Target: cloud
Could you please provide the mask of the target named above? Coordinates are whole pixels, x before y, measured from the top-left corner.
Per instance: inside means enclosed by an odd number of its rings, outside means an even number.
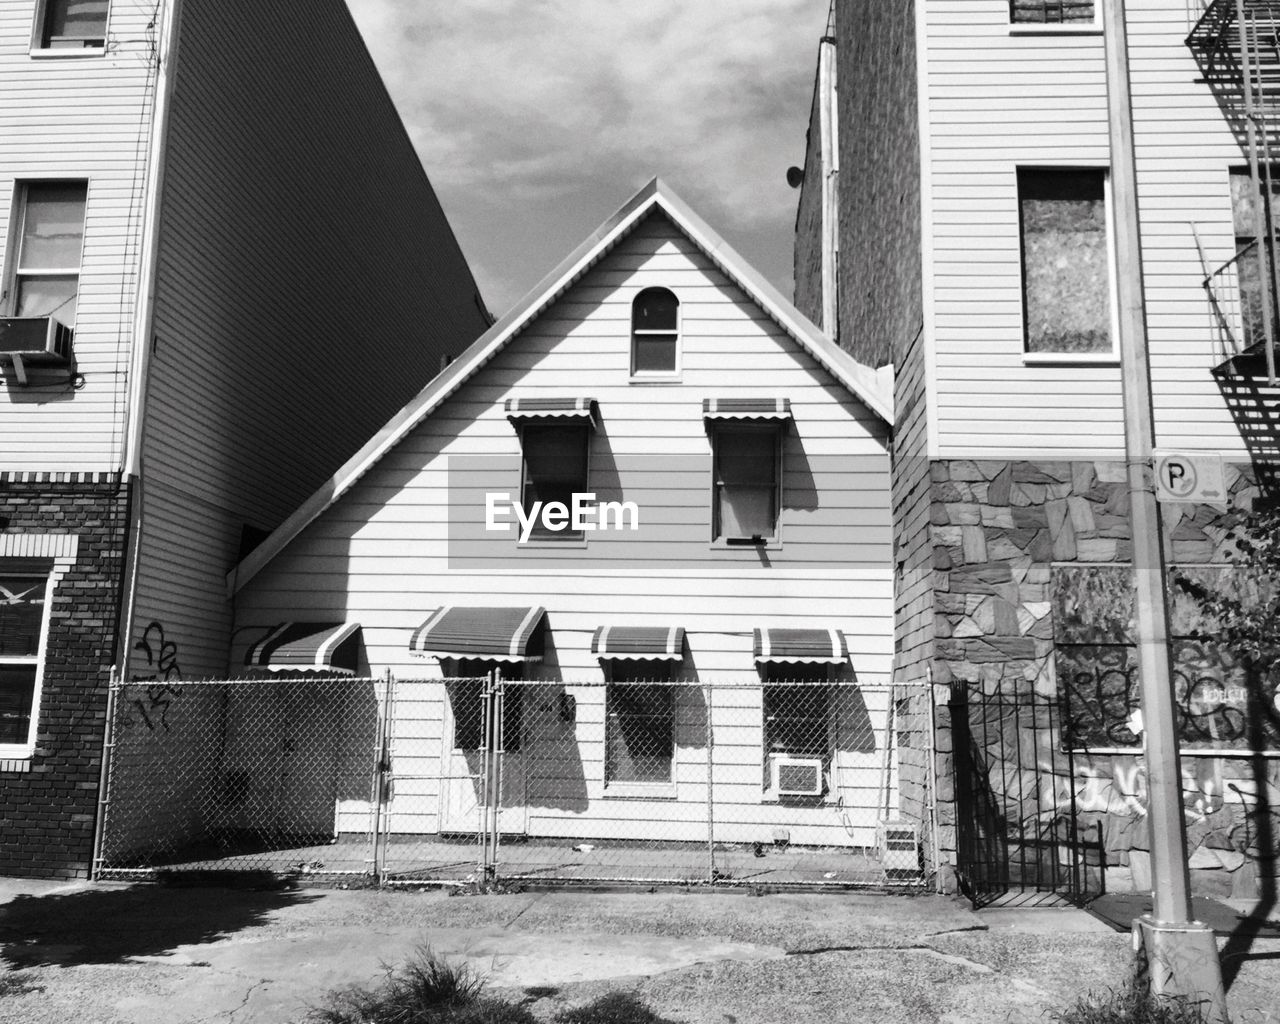
[[[451,3],[410,0],[347,0],[466,249],[498,279],[483,285],[497,310],[534,281],[650,176],[662,176],[732,241],[734,228],[753,238],[774,224],[788,254],[796,196],[783,182],[787,165],[801,162],[818,43],[826,18],[826,0],[648,0],[642,3],[596,0],[463,0]],[[560,246],[538,266],[508,265],[492,248],[503,240],[467,237],[504,206],[512,219],[533,217]],[[777,254],[762,270],[777,279],[790,265]],[[601,199],[583,223],[565,211],[581,212],[585,196]]]

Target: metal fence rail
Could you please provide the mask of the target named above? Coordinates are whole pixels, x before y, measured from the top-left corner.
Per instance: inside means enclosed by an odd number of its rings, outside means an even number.
[[[162,871],[241,870],[366,876],[381,883],[624,882],[802,887],[924,885],[932,809],[930,699],[925,688],[814,680],[724,682],[511,680],[490,678],[372,679],[286,677],[218,682],[122,683],[114,685],[97,875],[125,877]]]

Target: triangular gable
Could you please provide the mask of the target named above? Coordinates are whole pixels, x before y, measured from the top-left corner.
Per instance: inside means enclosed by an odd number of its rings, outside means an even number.
[[[888,377],[858,362],[817,328],[663,183],[656,177],[585,241],[506,314],[435,377],[328,480],[227,575],[228,594],[233,596],[309,525],[332,505],[428,416],[481,369],[515,337],[655,211],[661,211],[736,285],[857,399],[886,423],[892,425],[892,383]]]

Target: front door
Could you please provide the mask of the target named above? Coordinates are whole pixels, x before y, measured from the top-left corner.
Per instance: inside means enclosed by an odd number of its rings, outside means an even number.
[[[526,781],[523,749],[525,728],[524,685],[510,681],[493,682],[478,678],[446,680],[445,750],[442,759],[443,775],[441,787],[441,832],[475,835],[483,828],[483,803],[492,804],[500,791],[498,829],[504,835],[524,834],[527,828]]]

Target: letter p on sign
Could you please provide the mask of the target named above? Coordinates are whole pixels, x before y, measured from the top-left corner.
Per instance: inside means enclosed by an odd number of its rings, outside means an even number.
[[[1227,501],[1222,460],[1219,454],[1157,452],[1155,456],[1155,476],[1157,501],[1166,502],[1192,502],[1223,503]]]

